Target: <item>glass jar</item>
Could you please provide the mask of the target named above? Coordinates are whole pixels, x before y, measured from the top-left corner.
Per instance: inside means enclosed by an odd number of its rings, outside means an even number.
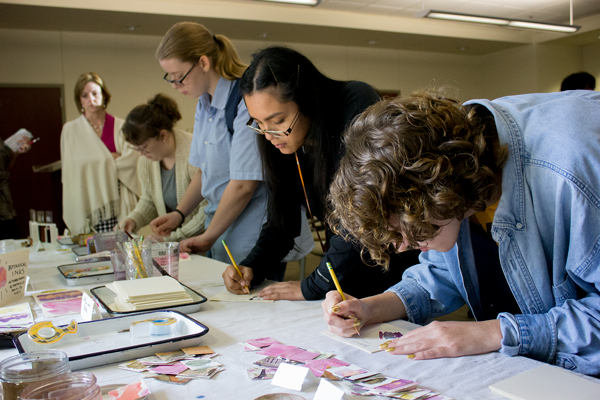
[[[124,250],[126,257],[126,279],[138,279],[152,277],[155,275],[152,259],[152,248],[150,242],[147,241],[140,244],[132,242],[127,242],[123,244]]]
[[[78,372],[74,373],[68,373],[38,382],[27,387],[21,394],[21,400],[45,400],[49,399],[56,400],[102,400],[102,395],[100,387],[98,386],[96,377],[92,373],[86,372]]]
[[[22,391],[30,385],[46,379],[70,372],[70,367],[67,354],[63,352],[54,350],[45,350],[20,354],[7,358],[0,363],[0,380],[2,384],[2,390],[3,400],[19,400]]]

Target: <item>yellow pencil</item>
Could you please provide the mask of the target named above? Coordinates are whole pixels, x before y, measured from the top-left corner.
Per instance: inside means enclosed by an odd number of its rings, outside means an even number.
[[[137,268],[137,271],[141,279],[142,278],[147,278],[148,276],[145,270],[142,257],[137,243],[134,240],[133,245],[134,249],[137,260],[138,260],[139,268]]]
[[[326,264],[330,274],[334,282],[336,288],[340,295],[343,301],[347,300],[346,299],[334,271],[329,261]],[[362,322],[356,318],[357,317],[351,316],[349,317],[355,321],[355,323]],[[357,334],[360,336],[360,334],[358,329],[356,325],[355,324],[354,328]]]
[[[227,245],[223,239],[222,242],[222,243],[227,253],[230,258],[233,265],[239,275],[243,278],[243,276],[240,270],[231,253]],[[248,286],[245,286],[245,289],[248,294],[249,294],[249,290]]]

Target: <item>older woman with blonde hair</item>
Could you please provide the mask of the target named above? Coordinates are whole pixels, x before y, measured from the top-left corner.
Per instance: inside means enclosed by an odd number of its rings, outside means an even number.
[[[117,224],[117,220],[123,218],[134,209],[141,192],[139,181],[137,177],[137,163],[139,155],[125,144],[125,140],[121,128],[124,121],[107,113],[106,109],[111,97],[102,78],[96,72],[88,72],[80,75],[76,83],[74,91],[75,102],[81,115],[76,119],[65,124],[61,134],[61,151],[63,194],[63,218],[71,234],[83,233],[90,227],[100,232],[110,230]]]

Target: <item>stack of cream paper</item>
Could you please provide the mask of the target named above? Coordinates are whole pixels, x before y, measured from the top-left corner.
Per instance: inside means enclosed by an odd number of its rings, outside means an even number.
[[[164,276],[160,277],[153,277],[144,279],[116,281],[105,286],[116,294],[115,300],[115,304],[119,311],[132,311],[156,308],[162,308],[191,303],[193,300],[178,281],[169,276]]]

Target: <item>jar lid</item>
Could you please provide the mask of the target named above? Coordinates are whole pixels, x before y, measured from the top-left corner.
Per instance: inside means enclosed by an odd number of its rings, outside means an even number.
[[[63,352],[54,350],[44,350],[31,352],[21,354],[7,358],[0,363],[0,380],[7,382],[31,382],[45,379],[60,374],[70,372],[69,360],[67,354]]]

